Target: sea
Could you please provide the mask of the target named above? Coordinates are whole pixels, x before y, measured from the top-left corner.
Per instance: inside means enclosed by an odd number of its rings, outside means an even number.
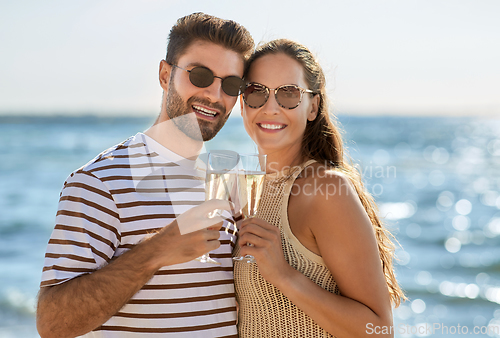
[[[372,335],[392,329],[396,337],[452,337],[466,335],[470,337],[500,337],[500,119],[437,117],[373,117],[339,116],[346,148],[362,176],[366,188],[374,197],[379,207],[379,213],[397,240],[395,267],[398,279],[409,299],[394,310],[394,325],[390,327],[367,326],[366,331]],[[35,325],[35,307],[46,246],[54,224],[60,190],[67,176],[104,150],[149,127],[155,117],[130,117],[122,118],[89,116],[69,117],[0,116],[0,337],[38,337]],[[245,132],[241,118],[235,117],[230,119],[215,139],[207,143],[207,149],[223,149],[254,153],[257,149]]]

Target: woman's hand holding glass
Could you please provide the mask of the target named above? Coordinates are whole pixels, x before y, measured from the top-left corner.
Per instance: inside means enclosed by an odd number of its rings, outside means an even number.
[[[266,155],[258,154],[241,154],[239,160],[237,168],[238,174],[238,201],[244,219],[252,218],[256,215],[260,202],[262,196],[266,170]],[[248,263],[255,263],[254,258],[250,255],[244,255],[246,256],[233,257],[234,260],[239,261],[245,261]],[[254,243],[249,242],[245,245],[251,246]]]
[[[264,220],[255,217],[246,219],[241,222],[239,231],[240,255],[252,255],[256,263],[258,264],[261,275],[269,282],[276,285],[285,278],[290,271],[290,266],[285,260],[282,248],[281,236],[279,228],[270,224]],[[253,244],[250,246],[246,244]]]

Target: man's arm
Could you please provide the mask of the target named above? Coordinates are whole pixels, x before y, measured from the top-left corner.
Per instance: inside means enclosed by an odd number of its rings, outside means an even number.
[[[208,209],[229,209],[227,202],[213,200],[191,209],[182,215],[175,221],[165,227],[155,235],[143,241],[130,250],[103,267],[89,274],[85,274],[58,285],[40,288],[37,311],[37,328],[41,337],[73,337],[84,334],[100,326],[121,309],[126,302],[152,277],[157,270],[163,266],[178,264],[190,261],[208,252],[216,249],[220,246],[218,230],[209,230],[204,228],[217,222],[218,218],[208,219],[206,215]],[[183,235],[179,231],[178,222],[196,222],[199,230]]]

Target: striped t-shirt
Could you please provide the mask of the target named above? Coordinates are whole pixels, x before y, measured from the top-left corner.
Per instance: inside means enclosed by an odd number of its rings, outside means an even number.
[[[56,285],[97,269],[131,248],[147,235],[171,223],[179,214],[204,201],[204,178],[197,169],[194,161],[187,160],[172,152],[141,132],[120,144],[107,150],[69,176],[62,190],[54,230],[48,243],[41,283],[41,287]],[[220,261],[221,265],[193,261],[161,268],[143,288],[133,296],[123,308],[105,323],[84,337],[232,337],[237,337],[236,322],[236,310],[231,253],[235,238],[230,231],[225,231],[229,226],[225,222],[220,235],[221,246],[210,254],[211,258]]]

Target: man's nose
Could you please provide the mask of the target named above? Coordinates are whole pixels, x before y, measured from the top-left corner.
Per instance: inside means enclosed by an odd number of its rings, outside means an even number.
[[[224,93],[222,89],[222,80],[219,78],[215,77],[213,83],[204,89],[204,93],[207,98],[212,102],[219,102],[223,100],[223,97]]]

